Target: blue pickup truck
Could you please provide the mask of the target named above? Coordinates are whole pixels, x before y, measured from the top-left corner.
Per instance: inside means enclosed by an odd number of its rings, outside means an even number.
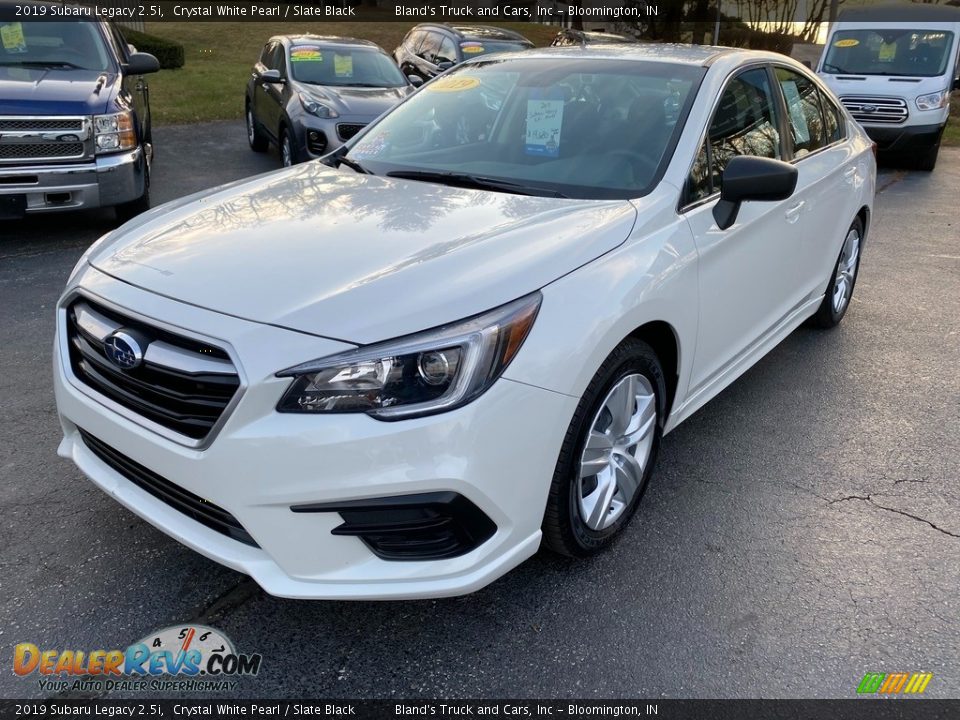
[[[142,75],[159,70],[157,58],[128,46],[117,26],[94,19],[53,20],[44,16],[45,3],[30,6],[40,19],[18,18],[10,6],[0,2],[0,219],[18,218],[37,213],[113,206],[121,222],[149,208],[150,167],[153,154],[148,89]]]

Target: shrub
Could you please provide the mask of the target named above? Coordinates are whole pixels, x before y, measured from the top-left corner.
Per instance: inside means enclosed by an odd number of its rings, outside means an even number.
[[[122,33],[128,43],[136,47],[138,51],[153,54],[159,62],[161,69],[174,69],[182,67],[185,61],[184,47],[178,43],[149,34],[126,28],[122,28]]]

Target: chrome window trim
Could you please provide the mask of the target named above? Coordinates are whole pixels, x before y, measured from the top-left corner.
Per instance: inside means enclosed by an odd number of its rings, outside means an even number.
[[[213,338],[140,313],[119,305],[101,296],[81,288],[73,288],[61,298],[57,309],[59,362],[66,378],[72,387],[99,404],[135,424],[157,434],[178,445],[200,451],[207,449],[218,435],[241,400],[249,386],[247,377],[237,358],[236,350],[230,343],[220,338]],[[195,440],[156,423],[103,395],[79,380],[73,372],[69,359],[69,352],[67,308],[80,297],[106,307],[130,318],[175,334],[217,347],[227,354],[236,372],[239,384],[233,396],[214,425],[204,437]]]

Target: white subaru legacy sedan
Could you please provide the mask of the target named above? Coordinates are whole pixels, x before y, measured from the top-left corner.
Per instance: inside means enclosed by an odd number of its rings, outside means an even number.
[[[432,81],[325,160],[243,180],[156,208],[97,241],[79,262],[59,303],[54,364],[56,395],[64,436],[58,451],[126,507],[197,552],[251,576],[273,595],[306,598],[409,598],[463,594],[483,587],[545,546],[570,556],[588,556],[611,544],[634,516],[654,468],[661,439],[805,321],[825,329],[837,325],[848,310],[870,221],[876,170],[872,143],[815,75],[784,56],[717,48],[633,45],[529,51],[468,62]]]

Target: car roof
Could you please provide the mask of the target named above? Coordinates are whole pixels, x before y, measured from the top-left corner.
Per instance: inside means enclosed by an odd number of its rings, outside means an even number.
[[[530,49],[522,52],[501,54],[496,55],[497,59],[542,57],[549,58],[568,57],[582,59],[611,59],[669,63],[694,66],[705,66],[710,64],[717,58],[723,56],[741,54],[753,59],[774,57],[774,54],[726,47],[659,43],[589,44],[585,46],[568,46]]]
[[[307,33],[305,34],[297,34],[279,35],[271,37],[269,41],[285,41],[291,45],[314,44],[320,44],[344,46],[352,46],[360,48],[366,48],[378,50],[382,50],[378,45],[370,41],[349,37],[320,35]]]
[[[465,39],[480,39],[513,42],[520,42],[532,44],[530,40],[519,33],[500,27],[481,25],[451,25],[439,23],[422,23],[413,29],[431,29],[450,32]]]

